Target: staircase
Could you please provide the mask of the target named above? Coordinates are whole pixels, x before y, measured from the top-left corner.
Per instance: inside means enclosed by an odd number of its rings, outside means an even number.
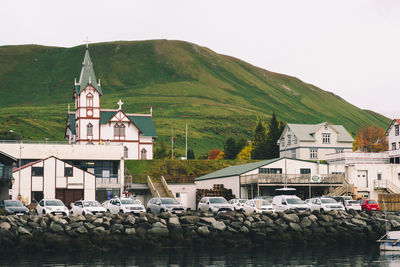
[[[353,184],[349,184],[345,179],[343,182],[343,185],[336,188],[327,194],[327,196],[337,196],[350,195],[354,195],[354,186]]]
[[[390,181],[386,180],[375,180],[374,183],[374,189],[378,191],[380,190],[385,191],[388,193],[399,194],[400,192],[400,188]]]
[[[161,177],[161,182],[153,182],[149,176],[148,177],[148,182],[147,182],[150,189],[151,193],[153,197],[170,197],[174,198],[174,196],[170,190],[169,191],[168,186],[164,178],[165,177]]]

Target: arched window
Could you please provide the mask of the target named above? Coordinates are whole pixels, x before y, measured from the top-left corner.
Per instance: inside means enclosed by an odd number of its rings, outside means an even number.
[[[128,149],[125,145],[124,150],[124,158],[128,158]]]
[[[87,126],[87,136],[93,136],[93,126],[90,122]]]
[[[146,160],[147,158],[147,150],[143,148],[141,151],[141,158],[142,160]]]
[[[116,124],[114,126],[114,137],[119,137],[119,126],[120,125]]]
[[[121,137],[125,137],[125,125],[121,124],[119,130],[119,136]]]
[[[90,93],[86,95],[86,106],[89,107],[93,107],[93,95]]]

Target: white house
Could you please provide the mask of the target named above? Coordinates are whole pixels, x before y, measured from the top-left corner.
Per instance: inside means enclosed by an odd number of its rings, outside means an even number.
[[[152,110],[150,107],[150,114],[134,114],[128,113],[122,110],[122,101],[118,101],[119,109],[101,109],[101,97],[103,93],[100,81],[96,80],[95,74],[88,49],[86,51],[82,66],[79,82],[75,82],[73,97],[75,104],[75,110],[72,112],[68,111],[65,133],[65,138],[72,144],[122,144],[125,159],[140,159],[144,160],[153,158],[153,148],[154,140],[157,136],[155,126],[152,117]]]
[[[391,123],[387,131],[386,130],[386,135],[388,139],[388,143],[389,147],[388,149],[389,153],[390,163],[400,164],[400,131],[399,127],[400,123],[400,119],[394,119]]]
[[[280,188],[286,185],[297,189],[299,195],[304,198],[308,198],[312,195],[319,195],[326,194],[332,188],[343,185],[344,175],[329,174],[329,165],[310,161],[286,158],[277,158],[279,159],[266,160],[258,162],[228,167],[200,177],[196,178],[195,182],[197,189],[212,189],[214,184],[223,184],[224,188],[231,189],[233,194],[239,198],[251,198],[262,195],[273,196],[275,189]]]
[[[287,157],[295,159],[314,160],[325,160],[327,154],[339,152],[352,151],[352,144],[354,140],[344,127],[341,125],[333,125],[326,122],[314,125],[306,124],[287,124],[278,142],[280,147],[280,157]]]
[[[44,198],[56,198],[61,200],[67,205],[81,199],[90,200],[94,200],[96,196],[96,179],[94,174],[85,171],[53,156],[30,163],[13,170],[13,177],[15,180],[12,187],[12,199],[17,199],[20,194],[24,202],[29,203],[34,199],[38,201]]]

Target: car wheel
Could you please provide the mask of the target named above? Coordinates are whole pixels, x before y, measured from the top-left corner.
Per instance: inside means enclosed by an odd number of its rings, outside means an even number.
[[[123,214],[124,214],[124,211],[122,210],[118,211]]]
[[[211,208],[209,208],[209,211],[212,212]]]
[[[147,213],[151,213],[151,209],[148,208],[146,211]]]
[[[73,211],[71,209],[70,214],[73,214]]]
[[[44,214],[45,216],[46,212],[45,209],[44,211],[43,209],[42,214]]]
[[[322,207],[320,210],[321,213],[325,211],[324,210]]]
[[[87,214],[83,211],[82,214],[84,216]]]
[[[164,212],[164,209],[160,209],[160,213]]]
[[[108,210],[107,208],[107,212],[110,212],[109,208]]]
[[[362,211],[365,212],[366,212],[366,208],[362,208]]]

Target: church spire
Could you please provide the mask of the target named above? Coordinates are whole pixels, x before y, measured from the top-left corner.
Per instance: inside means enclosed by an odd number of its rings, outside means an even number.
[[[88,86],[89,84],[97,90],[100,94],[101,95],[103,94],[101,88],[100,82],[98,83],[97,83],[94,70],[92,60],[91,62],[89,51],[87,45],[83,62],[82,63],[82,67],[79,81],[75,86],[76,93],[78,94]]]

